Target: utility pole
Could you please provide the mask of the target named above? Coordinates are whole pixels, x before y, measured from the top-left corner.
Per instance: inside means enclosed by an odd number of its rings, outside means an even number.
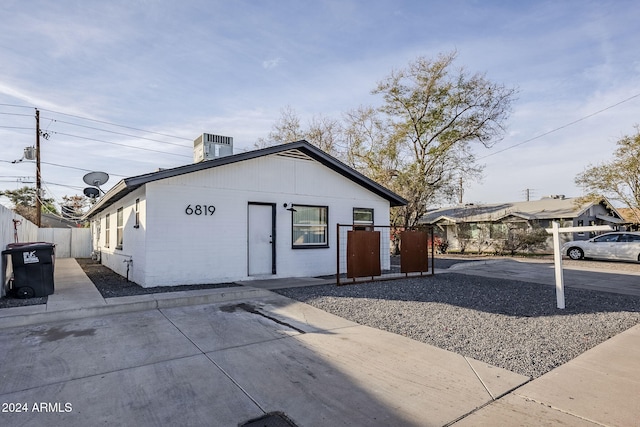
[[[38,109],[35,110],[36,116],[36,181],[36,223],[37,227],[41,228],[41,212],[42,208],[41,193],[41,174],[40,163],[41,159],[40,152],[40,126],[39,124],[40,114]]]
[[[464,193],[463,180],[462,176],[460,176],[459,181],[459,204],[462,205],[463,203],[463,197]]]
[[[530,201],[534,194],[533,194],[535,190],[527,188],[523,191],[526,201]]]

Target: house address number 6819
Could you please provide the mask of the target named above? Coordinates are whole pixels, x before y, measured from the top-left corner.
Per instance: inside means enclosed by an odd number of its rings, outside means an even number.
[[[215,206],[211,205],[194,205],[192,208],[192,204],[188,204],[184,212],[188,215],[213,215],[216,209]]]

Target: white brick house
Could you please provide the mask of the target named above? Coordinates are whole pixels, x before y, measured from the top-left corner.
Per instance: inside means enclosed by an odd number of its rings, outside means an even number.
[[[86,215],[92,224],[94,248],[100,253],[102,263],[116,272],[145,287],[226,282],[259,278],[300,277],[334,274],[336,270],[336,223],[352,224],[356,215],[360,221],[368,216],[377,225],[389,225],[389,207],[405,205],[405,200],[305,141],[300,141],[253,151],[215,158],[188,165],[124,179],[107,192]]]

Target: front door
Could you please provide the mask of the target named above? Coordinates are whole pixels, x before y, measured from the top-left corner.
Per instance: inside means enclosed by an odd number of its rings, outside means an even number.
[[[275,204],[250,203],[248,207],[248,274],[252,276],[271,275],[276,273],[275,264]]]

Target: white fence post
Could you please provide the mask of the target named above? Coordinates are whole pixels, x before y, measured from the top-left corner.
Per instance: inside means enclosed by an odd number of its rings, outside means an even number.
[[[554,221],[553,220],[551,229],[546,229],[547,233],[552,234],[553,236],[554,254],[554,260],[556,284],[556,290],[557,308],[561,309],[565,309],[564,285],[562,263],[562,256],[559,237],[560,233],[570,233],[592,231],[612,231],[613,227],[604,225],[600,226],[592,226],[566,227],[560,228],[558,222]]]
[[[552,228],[554,251],[554,260],[556,284],[556,290],[557,308],[564,310],[565,306],[564,285],[562,263],[562,254],[560,248],[560,229],[558,221],[552,221]]]

